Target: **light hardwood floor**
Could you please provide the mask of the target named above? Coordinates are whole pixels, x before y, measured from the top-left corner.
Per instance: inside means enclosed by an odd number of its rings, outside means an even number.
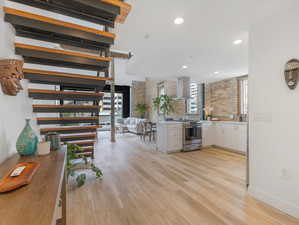
[[[101,141],[97,147],[95,163],[103,169],[104,177],[102,181],[94,179],[92,175],[88,174],[88,180],[85,186],[79,189],[73,188],[73,184],[69,184],[68,203],[68,225],[246,225],[298,225],[299,221],[248,196],[245,187],[245,157],[240,155],[216,149],[208,149],[196,152],[167,155],[156,152],[151,144],[145,144],[133,135],[119,136],[117,143],[111,144],[108,138]]]

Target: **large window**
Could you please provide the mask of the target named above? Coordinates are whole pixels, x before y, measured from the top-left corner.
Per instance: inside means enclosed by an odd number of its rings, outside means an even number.
[[[111,112],[111,93],[105,93],[102,102],[99,104],[102,106],[100,114],[100,123],[103,124],[110,124],[111,120],[111,116],[110,118]],[[115,93],[115,115],[116,119],[124,117],[123,116],[123,94],[119,93]]]
[[[158,84],[158,96],[161,96],[166,94],[164,83],[165,82],[162,82]]]
[[[188,101],[188,107],[187,105],[188,110],[188,114],[197,114],[199,113],[198,104],[198,87],[197,83],[191,83],[190,86],[190,99]]]
[[[248,77],[243,77],[245,78],[240,78],[239,82],[240,94],[240,114],[246,116],[248,113]]]

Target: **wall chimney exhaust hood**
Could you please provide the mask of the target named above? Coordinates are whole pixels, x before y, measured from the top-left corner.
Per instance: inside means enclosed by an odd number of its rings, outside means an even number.
[[[189,99],[190,97],[190,77],[179,77],[177,81],[177,98],[182,99]]]

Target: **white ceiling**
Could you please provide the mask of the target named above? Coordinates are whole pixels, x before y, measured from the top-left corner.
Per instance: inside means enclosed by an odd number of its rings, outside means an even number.
[[[289,7],[295,0],[132,0],[128,1],[133,5],[133,9],[125,24],[117,26],[116,30],[118,34],[115,48],[126,51],[130,51],[135,55],[128,64],[127,73],[138,80],[147,77],[154,79],[169,79],[184,75],[189,76],[195,81],[210,81],[222,79],[230,77],[243,75],[248,73],[248,41],[249,27],[253,24],[265,17],[276,12],[285,7]],[[185,21],[184,25],[174,25],[173,20],[177,17],[183,17]],[[237,39],[243,39],[243,44],[237,46],[232,43]],[[181,65],[187,65],[189,69],[183,70]],[[216,71],[220,71],[218,75],[213,74]]]

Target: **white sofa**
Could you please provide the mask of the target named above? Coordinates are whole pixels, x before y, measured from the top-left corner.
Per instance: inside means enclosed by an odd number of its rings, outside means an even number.
[[[128,117],[130,118],[124,119],[124,125],[127,126],[128,131],[131,133],[138,134],[136,135],[142,134],[142,127],[141,125],[142,123],[148,121],[145,119],[138,118],[132,117]]]

